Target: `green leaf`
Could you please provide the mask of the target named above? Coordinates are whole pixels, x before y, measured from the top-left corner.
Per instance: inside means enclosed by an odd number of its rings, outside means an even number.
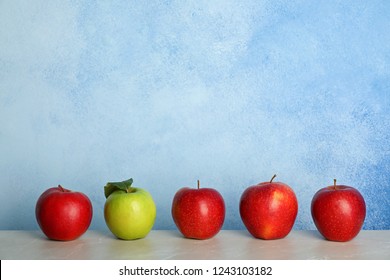
[[[104,188],[104,193],[106,198],[108,198],[109,195],[115,191],[119,190],[123,190],[127,192],[131,189],[131,186],[133,182],[133,180],[131,177],[130,179],[120,182],[108,182]]]

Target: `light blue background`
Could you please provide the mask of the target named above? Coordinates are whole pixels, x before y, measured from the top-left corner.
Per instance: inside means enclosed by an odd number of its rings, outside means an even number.
[[[217,188],[224,197],[227,207],[224,229],[244,229],[238,211],[239,198],[246,187],[270,179],[275,172],[278,180],[289,184],[296,192],[299,202],[299,212],[294,229],[315,229],[310,214],[311,198],[317,190],[333,183],[333,178],[337,178],[339,183],[354,186],[364,195],[368,207],[364,229],[390,229],[390,1],[95,1],[30,1],[0,0],[0,229],[37,229],[34,211],[36,200],[45,189],[60,184],[67,188],[84,192],[93,201],[94,213],[91,229],[107,229],[102,214],[104,202],[103,186],[109,181],[125,180],[132,177],[136,186],[148,189],[155,199],[159,211],[154,229],[175,229],[169,210],[174,193],[183,186],[195,187],[197,178],[201,180],[201,186]]]

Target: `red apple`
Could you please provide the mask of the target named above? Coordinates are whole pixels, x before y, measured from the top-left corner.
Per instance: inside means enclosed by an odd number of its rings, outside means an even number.
[[[320,189],[313,197],[311,205],[311,212],[314,223],[320,233],[327,239],[333,241],[340,241],[342,242],[352,240],[359,232],[363,225],[366,213],[366,207],[364,199],[360,192],[353,187],[342,185],[336,185],[336,179],[334,179],[334,185]]]
[[[91,223],[93,211],[91,202],[87,196],[80,192],[75,192],[64,188],[60,186],[47,189],[39,198],[36,204],[36,218],[39,225],[44,234],[50,239],[63,241],[67,241],[76,239],[86,232]]]
[[[239,207],[241,218],[248,231],[255,237],[267,240],[283,238],[288,235],[294,225],[298,210],[298,203],[294,192],[290,186],[280,182],[273,182],[273,180],[276,176],[275,174],[270,181],[261,183],[247,188],[242,194]]]
[[[200,188],[198,179],[198,189],[193,189],[186,187],[178,190],[173,199],[171,212],[174,222],[181,233],[187,238],[200,239],[207,239],[216,235],[220,230],[224,222],[225,216],[225,204],[222,196],[217,190],[210,188]]]

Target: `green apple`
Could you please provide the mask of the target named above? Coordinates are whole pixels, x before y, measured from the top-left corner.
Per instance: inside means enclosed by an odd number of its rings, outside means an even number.
[[[120,239],[129,240],[144,238],[151,230],[154,224],[156,216],[156,206],[150,193],[142,188],[132,187],[133,179],[130,179],[122,182],[108,182],[104,188],[105,197],[107,198],[104,207],[104,215],[105,221],[108,227],[113,234]]]

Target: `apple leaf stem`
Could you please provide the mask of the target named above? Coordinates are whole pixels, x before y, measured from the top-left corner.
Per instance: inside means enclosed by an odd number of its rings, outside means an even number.
[[[58,185],[58,189],[59,188],[61,192],[70,192],[70,190],[64,188],[60,185]]]
[[[104,188],[104,192],[106,199],[112,193],[118,190],[122,190],[128,193],[130,193],[134,191],[134,189],[132,186],[133,180],[131,177],[130,179],[120,182],[108,182]]]
[[[274,174],[270,181],[271,184],[272,182],[277,175],[275,174]]]

